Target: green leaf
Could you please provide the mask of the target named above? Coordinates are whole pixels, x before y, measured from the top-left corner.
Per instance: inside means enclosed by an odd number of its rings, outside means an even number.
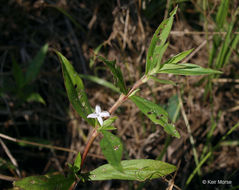
[[[216,17],[216,22],[218,27],[221,28],[222,28],[226,20],[227,14],[228,14],[229,2],[228,0],[221,0],[221,1]]]
[[[163,26],[163,28],[159,37],[160,41],[160,43],[164,44],[166,41],[168,37],[171,30],[174,18],[175,13],[176,15],[177,7],[175,7],[173,11],[170,13],[170,17],[167,19],[167,23]]]
[[[86,116],[93,112],[92,111],[87,97],[83,83],[80,77],[71,64],[61,53],[56,50],[55,49],[56,54],[57,54],[62,66],[62,70],[66,89],[69,100],[74,108],[81,117],[87,121],[90,125],[94,126],[96,124],[95,123],[93,119],[88,119]]]
[[[37,76],[44,61],[46,54],[48,50],[48,44],[45,44],[40,50],[34,58],[30,63],[28,68],[27,69],[25,79],[25,84],[29,84],[30,83],[34,80],[35,80]]]
[[[101,166],[94,170],[89,173],[89,177],[92,181],[101,180],[109,180],[113,179],[124,180],[132,180],[141,181],[150,180],[163,177],[175,171],[176,170],[176,166],[160,161],[148,159],[141,159],[137,160],[127,160],[121,161],[121,164],[123,168],[123,172],[121,172],[117,170],[109,164],[108,164]]]
[[[118,129],[116,128],[115,127],[110,125],[111,126],[106,126],[100,129],[97,130],[101,131],[114,130]]]
[[[74,167],[74,172],[77,173],[81,168],[81,156],[80,152],[79,152],[74,162],[74,165],[73,169]]]
[[[105,130],[112,130],[117,129],[115,127],[111,126],[113,122],[117,119],[116,115],[115,117],[111,117],[103,122],[103,125],[98,128],[98,131]]]
[[[23,73],[19,65],[16,61],[14,57],[12,55],[12,64],[13,62],[12,71],[13,75],[18,88],[19,89],[21,89],[24,85],[24,79],[25,81]]]
[[[227,64],[231,56],[232,51],[236,48],[239,41],[239,35],[237,34],[236,34],[232,41],[227,53],[224,58],[223,66]]]
[[[29,102],[38,102],[43,104],[46,105],[46,102],[45,101],[39,93],[33,93],[29,94],[26,98],[26,101]]]
[[[133,91],[130,95],[127,97],[130,98],[131,96],[134,96],[137,92],[141,90],[138,88]],[[147,80],[145,82],[147,81]],[[147,78],[146,78],[147,79]]]
[[[130,99],[134,102],[141,111],[152,121],[156,124],[158,124],[162,126],[167,133],[178,138],[180,138],[180,134],[177,131],[174,125],[170,123],[168,123],[168,113],[160,106],[150,101],[140,97],[136,96],[132,96]]]
[[[105,80],[98,77],[92,76],[91,75],[79,74],[79,76],[83,78],[96,83],[103,86],[108,88],[118,93],[120,93],[120,90],[113,84]]]
[[[231,36],[233,29],[234,24],[232,21],[229,25],[226,36],[223,42],[222,46],[219,51],[216,61],[216,63],[215,64],[217,69],[222,68],[224,64],[225,64],[224,59],[225,58],[228,51],[231,47],[230,48],[231,42]]]
[[[163,66],[160,64],[163,56],[167,48],[169,43],[166,43],[166,44],[161,47],[161,46],[155,48],[155,51],[153,57],[153,63],[151,65],[152,68],[150,68],[150,71],[151,69],[153,74]]]
[[[120,91],[125,94],[127,94],[127,90],[124,82],[122,73],[119,67],[117,66],[116,65],[116,61],[111,61],[107,60],[103,57],[102,56],[98,56],[99,59],[104,62],[111,71],[116,82],[116,86],[119,87]]]
[[[146,63],[146,69],[145,74],[149,74],[147,73],[152,69],[151,64],[152,64],[154,51],[158,41],[159,41],[158,35],[160,31],[167,22],[167,20],[164,20],[159,26],[155,32],[151,40],[151,42],[147,52]]]
[[[170,84],[176,86],[176,83],[170,80],[158,79],[158,78],[153,76],[149,76],[149,79],[152,79],[157,82],[164,84]]]
[[[178,54],[174,56],[164,63],[165,64],[175,64],[182,60],[183,59],[193,51],[193,49],[191,49],[186,51],[185,51]]]
[[[27,177],[13,183],[14,187],[17,187],[21,189],[28,190],[54,190],[58,189],[61,190],[65,189],[69,189],[72,184],[74,181],[74,176],[71,175],[67,177],[65,177],[62,175],[61,174],[57,175],[53,175],[49,174],[50,175],[37,176],[33,176]]]
[[[101,48],[103,47],[104,43],[101,44],[96,48],[93,50],[94,54],[93,52],[93,57],[90,58],[90,61],[89,66],[91,69],[94,64],[97,58],[97,56]]]
[[[157,54],[160,54],[159,58],[160,57],[162,57],[167,47],[167,45],[164,45],[167,39],[172,27],[174,17],[175,13],[176,15],[177,7],[170,13],[170,17],[162,22],[159,26],[155,32],[153,36],[147,53],[146,62],[145,74],[147,74],[157,65],[160,63],[154,64],[158,61],[154,59],[156,58],[157,60],[157,56],[155,54],[155,49]],[[159,41],[160,45],[158,47],[157,44]],[[159,34],[160,32],[160,36]],[[163,52],[160,52],[161,51]]]
[[[208,68],[204,68],[198,65],[186,63],[182,64],[176,64],[178,65],[172,64],[166,64],[157,72],[160,73],[165,73],[179,75],[195,75],[212,74],[221,74],[222,72]]]
[[[123,171],[122,168],[120,161],[121,161],[123,150],[123,145],[118,137],[107,131],[102,131],[104,137],[102,138],[100,142],[100,146],[102,150],[103,155],[105,156],[109,164],[110,164],[117,170],[121,172]]]
[[[174,95],[170,97],[168,102],[167,107],[166,109],[169,115],[169,118],[172,120],[170,121],[176,122],[179,117],[180,106],[179,102],[178,97],[177,95]]]

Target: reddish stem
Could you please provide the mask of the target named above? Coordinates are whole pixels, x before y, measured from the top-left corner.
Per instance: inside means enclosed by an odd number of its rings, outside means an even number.
[[[113,106],[109,109],[109,113],[112,114],[113,114],[116,109],[125,101],[126,101],[131,94],[142,84],[144,83],[143,79],[144,80],[146,76],[143,76],[141,79],[136,82],[132,88],[128,93],[127,95],[121,94],[120,96]],[[98,127],[98,125],[92,132],[92,133],[87,143],[82,156],[81,165],[81,170],[83,166],[88,153],[91,146],[95,139],[99,134],[98,130],[97,132]]]
[[[92,133],[87,143],[83,153],[81,163],[81,167],[80,167],[81,169],[83,165],[88,153],[91,146],[95,139],[99,134],[98,130],[97,132],[97,126],[92,132]]]

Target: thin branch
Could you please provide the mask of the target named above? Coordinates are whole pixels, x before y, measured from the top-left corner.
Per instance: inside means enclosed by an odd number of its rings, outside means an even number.
[[[194,158],[196,165],[197,167],[199,163],[198,159],[198,155],[195,147],[195,142],[193,137],[192,134],[191,128],[185,112],[184,106],[183,105],[180,91],[178,89],[178,96],[179,102],[181,109],[181,111],[185,124],[186,125],[189,136],[190,144],[191,142],[193,152]],[[201,174],[200,169],[199,168],[198,173],[200,176]]]
[[[18,143],[22,143],[31,145],[45,148],[58,150],[67,152],[71,152],[77,154],[77,151],[70,149],[62,147],[55,146],[43,144],[38,143],[24,140],[17,139],[6,135],[1,133],[0,132],[0,137],[7,140]]]
[[[21,177],[21,174],[18,168],[18,164],[15,158],[14,158],[9,150],[5,144],[2,140],[3,139],[0,139],[0,143],[2,146],[5,152],[14,166],[16,167],[16,172],[19,177]]]
[[[204,40],[190,55],[182,62],[184,63],[188,62],[196,53],[206,45],[207,41],[208,40]]]
[[[15,181],[19,180],[19,178],[15,178],[15,177],[8,176],[1,174],[0,173],[0,178],[1,180],[10,181]]]
[[[226,32],[212,32],[196,31],[171,31],[170,34],[173,35],[181,35],[179,36],[186,35],[225,35],[228,33]],[[239,32],[235,32],[232,34],[239,34]]]

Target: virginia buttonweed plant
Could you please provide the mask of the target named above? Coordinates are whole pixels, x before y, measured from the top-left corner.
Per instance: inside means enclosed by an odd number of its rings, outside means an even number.
[[[136,81],[132,88],[128,89],[125,84],[122,73],[115,61],[110,61],[100,56],[96,57],[101,61],[110,69],[116,82],[115,84],[121,93],[118,99],[112,107],[107,111],[102,111],[99,105],[95,105],[95,110],[93,110],[88,100],[83,83],[79,75],[70,63],[61,53],[56,50],[55,51],[61,63],[65,86],[69,100],[76,111],[93,129],[84,150],[83,154],[79,153],[76,158],[73,165],[69,165],[71,169],[70,173],[66,178],[62,175],[50,175],[28,177],[14,183],[15,186],[25,189],[33,190],[46,189],[50,190],[57,189],[68,189],[78,182],[83,183],[84,181],[107,180],[115,179],[122,180],[133,180],[142,181],[160,178],[169,174],[176,170],[176,166],[161,161],[148,159],[143,159],[127,160],[121,161],[123,152],[123,146],[120,139],[110,131],[115,130],[114,121],[118,118],[114,114],[115,110],[124,102],[128,100],[133,101],[140,110],[155,124],[162,126],[165,132],[174,137],[181,138],[174,124],[169,121],[167,112],[159,105],[136,95],[136,93],[141,85],[152,79],[158,82],[173,84],[173,82],[168,80],[159,80],[156,76],[161,73],[165,73],[179,75],[191,75],[216,74],[221,72],[207,68],[203,68],[197,65],[188,63],[178,64],[181,60],[191,53],[191,49],[178,54],[165,62],[161,62],[163,55],[170,43],[166,42],[172,26],[174,17],[176,13],[177,7],[170,13],[170,17],[162,22],[157,29],[154,34],[147,52],[145,73],[140,80]],[[104,135],[100,142],[100,146],[103,154],[109,163],[86,173],[81,173],[89,150],[94,141],[99,134]]]

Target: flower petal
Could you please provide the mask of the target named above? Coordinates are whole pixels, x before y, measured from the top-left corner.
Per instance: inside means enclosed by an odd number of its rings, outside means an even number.
[[[109,117],[110,116],[109,112],[105,111],[102,112],[98,115],[101,117]]]
[[[86,117],[89,118],[97,118],[98,116],[98,114],[94,113],[90,114]]]
[[[101,108],[98,104],[97,106],[96,104],[95,111],[97,114],[101,113]]]
[[[102,127],[103,124],[103,119],[99,116],[98,115],[97,119]]]

